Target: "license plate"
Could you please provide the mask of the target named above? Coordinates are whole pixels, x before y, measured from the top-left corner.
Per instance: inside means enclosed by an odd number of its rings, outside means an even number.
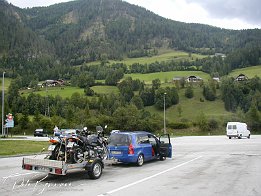
[[[55,145],[50,145],[48,148],[49,151],[53,151],[55,149]]]
[[[49,172],[50,170],[50,169],[46,167],[39,166],[35,168],[36,170],[41,171]]]
[[[115,155],[119,155],[123,153],[120,151],[111,151],[111,154]]]
[[[70,148],[74,146],[74,142],[69,142],[67,145],[68,148]]]

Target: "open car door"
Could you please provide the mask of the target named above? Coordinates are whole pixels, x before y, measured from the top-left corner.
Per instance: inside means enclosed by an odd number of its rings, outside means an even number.
[[[161,135],[159,138],[160,144],[160,156],[162,157],[166,157],[171,158],[172,156],[172,146],[170,140],[169,134],[163,134],[165,135]]]

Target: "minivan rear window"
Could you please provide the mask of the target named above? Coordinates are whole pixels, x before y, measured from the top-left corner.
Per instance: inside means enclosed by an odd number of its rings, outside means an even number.
[[[108,141],[108,145],[111,146],[129,146],[131,143],[131,137],[130,135],[122,134],[113,134],[109,137]]]
[[[236,125],[228,125],[228,129],[237,129]]]

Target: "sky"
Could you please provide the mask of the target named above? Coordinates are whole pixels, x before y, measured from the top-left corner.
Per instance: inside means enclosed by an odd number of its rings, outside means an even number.
[[[122,0],[129,3],[143,7],[163,17],[177,21],[189,23],[196,23],[207,24],[213,26],[229,29],[250,29],[257,28],[261,29],[261,0]],[[6,0],[9,2],[18,7],[22,8],[40,6],[48,6],[57,3],[70,1],[72,0]]]

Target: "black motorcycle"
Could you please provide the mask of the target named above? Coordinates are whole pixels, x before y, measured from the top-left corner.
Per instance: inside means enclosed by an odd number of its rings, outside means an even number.
[[[51,153],[46,157],[49,158],[51,160],[55,160],[64,161],[66,158],[66,138],[65,138],[61,136],[57,137],[51,137],[49,141],[51,143],[48,148],[48,151]]]
[[[107,144],[103,134],[103,129],[101,126],[97,126],[96,129],[97,134],[90,134],[89,132],[83,131],[79,134],[78,133],[77,139],[75,138],[73,145],[70,150],[70,162],[73,163],[81,163],[81,162],[91,158],[97,158],[97,157],[103,160],[107,158],[108,156]]]

